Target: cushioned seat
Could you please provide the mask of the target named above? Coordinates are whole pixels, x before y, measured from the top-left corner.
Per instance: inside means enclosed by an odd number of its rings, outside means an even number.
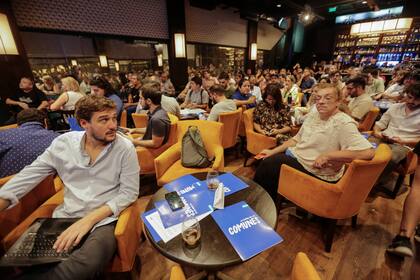
[[[329,219],[329,223],[325,248],[328,253],[331,249],[336,219],[345,219],[356,216],[376,181],[391,158],[391,151],[388,145],[382,144],[376,149],[374,158],[371,160],[353,160],[349,165],[343,177],[336,183],[329,183],[312,176],[306,174],[286,165],[282,165],[280,175],[278,189],[278,193],[282,196],[311,213],[321,217]]]
[[[224,167],[224,160],[222,142],[222,136],[223,124],[216,122],[197,120],[193,120],[189,121],[178,121],[177,131],[178,139],[177,143],[168,149],[155,159],[155,166],[157,182],[159,186],[161,186],[181,176],[188,174],[202,172],[207,172],[210,168],[187,168],[182,166],[181,161],[181,155],[182,139],[189,126],[197,126],[199,130],[209,158],[214,157],[214,161],[211,167],[212,168],[219,171],[223,171]]]

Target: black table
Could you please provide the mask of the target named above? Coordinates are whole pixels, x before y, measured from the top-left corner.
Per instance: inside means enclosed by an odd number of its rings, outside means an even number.
[[[183,242],[182,236],[179,235],[165,244],[163,241],[155,242],[145,226],[145,231],[148,238],[154,247],[164,256],[182,265],[190,266],[201,269],[211,274],[225,267],[240,263],[243,261],[210,215],[200,221],[201,233],[201,241],[199,247],[192,249],[187,249]],[[266,191],[259,185],[253,181],[244,177],[239,177],[249,185],[247,188],[226,197],[225,198],[225,207],[244,200],[268,225],[275,229],[277,225],[277,213],[275,205],[273,201]],[[162,187],[158,192],[156,192],[145,209],[150,210],[154,208],[154,202],[164,199],[164,194],[168,192]],[[207,173],[191,174],[201,181],[206,178]],[[217,277],[222,278],[217,273]]]

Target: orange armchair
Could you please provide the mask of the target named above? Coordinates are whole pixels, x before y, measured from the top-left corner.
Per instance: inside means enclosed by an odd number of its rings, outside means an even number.
[[[133,113],[132,115],[133,121],[135,125],[136,128],[143,128],[147,127],[148,119],[148,118],[147,114],[141,114]]]
[[[398,175],[398,177],[393,191],[389,193],[388,193],[391,197],[395,199],[399,192],[401,187],[404,180],[407,175],[410,175],[410,185],[411,185],[414,178],[414,174],[416,169],[418,160],[418,156],[412,151],[409,151],[405,160],[397,166],[396,170],[395,170]]]
[[[120,126],[123,127],[127,127],[127,111],[125,110],[123,110],[120,117]]]
[[[254,109],[247,109],[243,114],[246,136],[247,143],[246,150],[247,154],[245,157],[244,166],[246,166],[247,161],[250,155],[255,155],[259,153],[263,150],[272,148],[276,146],[276,139],[273,137],[269,137],[254,131],[253,118]]]
[[[168,114],[170,118],[171,122],[169,136],[167,142],[159,148],[153,148],[137,147],[136,150],[139,163],[141,168],[140,174],[151,174],[155,173],[154,159],[157,157],[177,142],[177,125],[178,119],[175,115]],[[137,128],[137,123],[136,126]]]
[[[238,135],[240,123],[241,121],[242,109],[240,108],[236,110],[237,111],[221,113],[219,116],[219,122],[223,123],[223,132],[222,145],[224,149],[230,148],[235,146],[237,142]]]
[[[117,253],[111,261],[107,269],[112,272],[126,272],[132,270],[136,255],[136,251],[139,245],[142,226],[140,216],[141,212],[144,212],[150,196],[145,197],[141,197],[130,206],[120,213],[114,232],[117,243]],[[23,233],[37,218],[50,217],[57,206],[63,203],[64,190],[60,190],[37,209],[2,240],[2,244],[5,250],[11,247]]]
[[[189,121],[182,121],[178,122],[177,132],[178,136],[178,142],[168,149],[155,159],[155,166],[157,182],[159,186],[161,186],[183,175],[201,172],[206,172],[212,169],[220,171],[224,171],[224,151],[222,145],[222,138],[223,124],[217,122],[198,120],[193,120]],[[198,127],[209,157],[214,157],[213,167],[207,168],[187,168],[182,166],[181,161],[181,153],[182,139],[189,126],[192,125]]]
[[[379,108],[375,107],[373,107],[367,114],[363,121],[358,125],[358,130],[361,132],[367,131],[371,130],[374,123],[380,111]]]
[[[325,250],[330,253],[332,244],[335,226],[337,219],[345,219],[353,217],[353,226],[355,226],[358,213],[362,204],[367,197],[374,184],[389,161],[391,157],[391,149],[386,145],[381,143],[376,150],[374,158],[368,161],[362,160],[353,160],[349,165],[343,177],[336,183],[329,183],[296,170],[286,165],[282,165],[279,180],[278,193],[282,196],[311,213],[321,217],[329,219],[329,224],[327,228]]]
[[[321,280],[318,273],[317,272],[310,260],[305,253],[301,252],[299,252],[296,256],[294,260],[292,271],[291,280]]]
[[[0,219],[1,223],[0,232],[0,241],[2,240],[12,231],[24,220],[43,203],[48,199],[54,195],[61,187],[57,180],[57,185],[55,185],[56,182],[51,175],[46,178],[41,182],[33,189],[22,198],[17,205],[12,208],[0,212]],[[3,178],[0,179],[0,188],[8,181],[14,176],[14,175]]]

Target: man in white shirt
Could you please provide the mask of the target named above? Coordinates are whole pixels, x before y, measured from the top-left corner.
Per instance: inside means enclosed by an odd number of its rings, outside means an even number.
[[[375,123],[373,135],[378,141],[388,143],[392,151],[392,159],[384,170],[380,179],[380,182],[386,182],[390,173],[394,170],[398,163],[405,159],[410,147],[414,147],[420,140],[420,83],[416,83],[407,87],[405,91],[406,95],[404,103],[398,103],[391,105],[389,109],[384,114],[379,121]]]
[[[253,75],[251,75],[249,80],[251,85],[251,94],[256,97],[256,101],[257,103],[261,101],[262,101],[262,95],[260,87],[257,84],[256,77]]]
[[[114,237],[115,222],[122,211],[137,199],[139,191],[139,167],[135,148],[129,140],[116,134],[117,126],[117,115],[115,103],[109,99],[92,95],[77,101],[75,114],[80,126],[84,128],[84,132],[70,132],[57,137],[46,151],[37,158],[31,165],[27,166],[0,189],[0,211],[15,206],[20,199],[46,177],[52,174],[57,173],[64,183],[64,202],[53,211],[53,218],[81,218],[64,231],[57,239],[53,247],[58,252],[66,251],[80,243],[83,237],[87,237],[80,248],[74,250],[68,259],[39,272],[31,271],[31,279],[90,279],[101,272],[114,255],[116,248],[116,241]]]

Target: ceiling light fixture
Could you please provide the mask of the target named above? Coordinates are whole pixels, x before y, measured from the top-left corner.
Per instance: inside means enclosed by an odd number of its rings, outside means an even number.
[[[367,1],[362,1],[362,4],[367,4]]]
[[[279,8],[283,5],[280,4],[275,5]]]
[[[299,20],[303,25],[307,25],[313,22],[316,18],[316,16],[309,5],[305,5],[303,11],[299,14],[298,15]]]

